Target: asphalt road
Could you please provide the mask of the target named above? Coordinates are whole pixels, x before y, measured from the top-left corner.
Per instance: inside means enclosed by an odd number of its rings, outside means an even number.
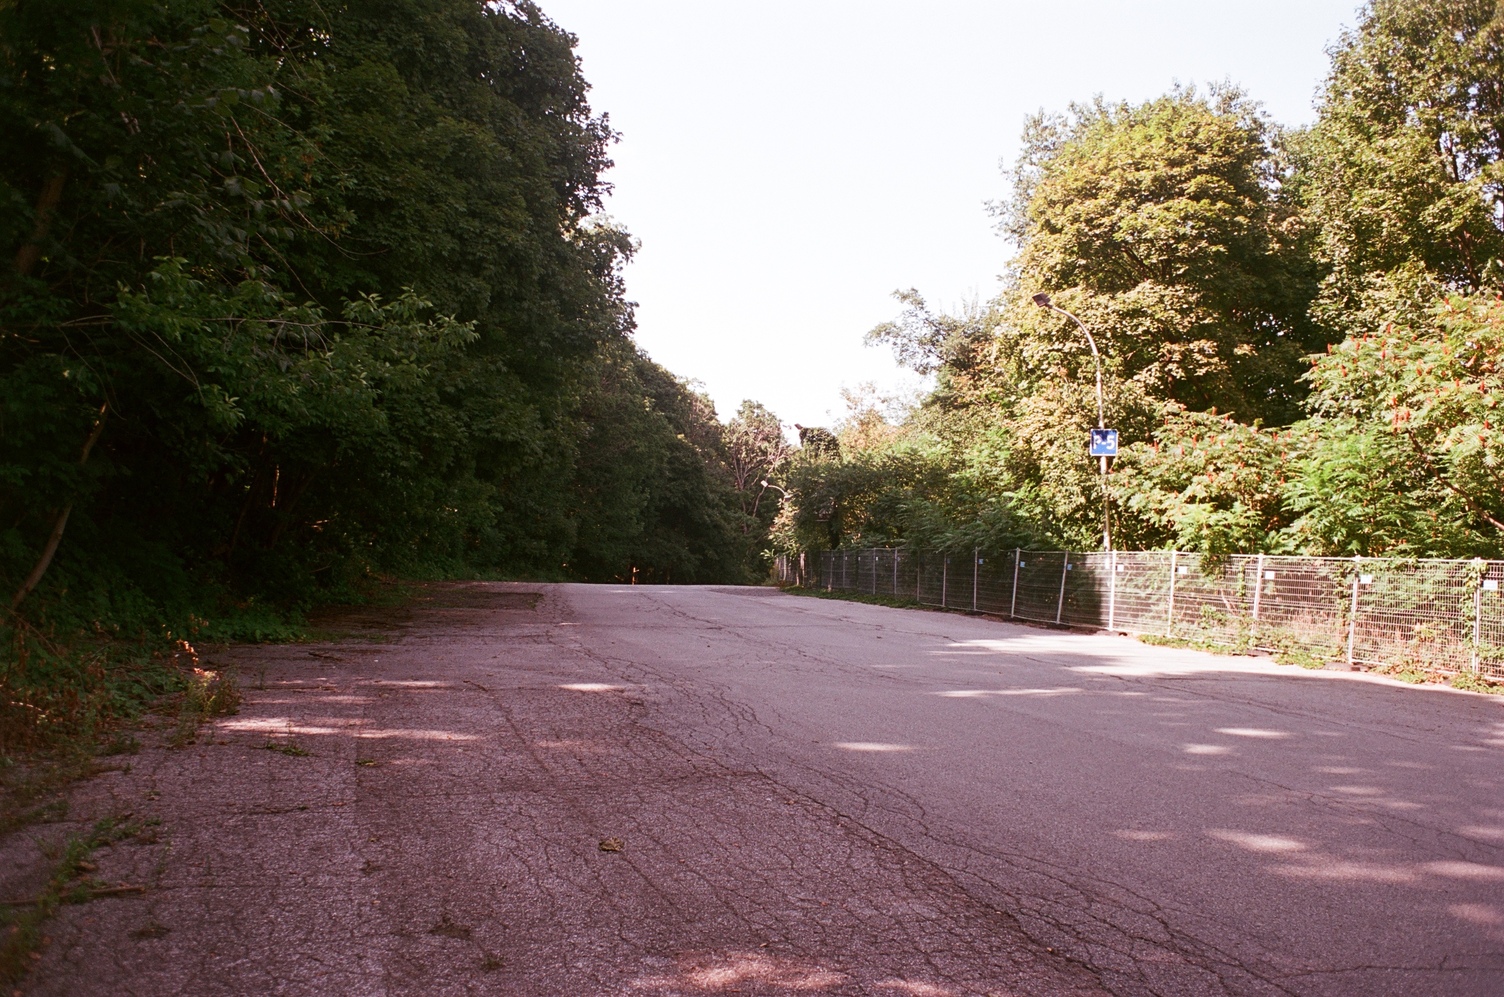
[[[144,749],[127,771],[97,777],[75,799],[76,820],[127,810],[154,829],[99,856],[103,877],[147,885],[146,893],[64,908],[26,993],[51,994],[918,995],[1115,994],[1504,995],[1504,699],[1376,680],[942,613],[882,608],[755,589],[488,585],[438,589],[422,608],[352,623],[382,629],[389,641],[236,651],[247,703],[189,750]]]

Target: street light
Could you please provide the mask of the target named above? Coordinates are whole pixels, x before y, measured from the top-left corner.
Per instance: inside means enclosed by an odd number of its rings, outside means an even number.
[[[1102,368],[1100,354],[1094,339],[1087,327],[1072,313],[1053,304],[1048,294],[1041,292],[1033,295],[1032,299],[1035,304],[1045,310],[1057,312],[1070,318],[1080,329],[1085,336],[1089,345],[1094,359],[1096,372],[1096,388],[1098,415],[1098,430],[1106,430],[1105,424]],[[1100,469],[1104,506],[1104,550],[1112,551],[1110,527],[1110,497],[1107,485],[1107,456],[1103,455],[1100,459]]]
[[[752,514],[756,516],[762,494],[770,487],[780,492],[782,496],[782,501],[786,502],[789,497],[789,492],[779,486],[773,484],[766,479],[762,479],[760,483],[762,487],[754,503]]]

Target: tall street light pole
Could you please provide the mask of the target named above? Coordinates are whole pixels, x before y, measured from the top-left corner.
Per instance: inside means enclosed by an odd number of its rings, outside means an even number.
[[[1053,304],[1048,294],[1042,292],[1033,295],[1032,300],[1038,306],[1049,311],[1057,312],[1071,319],[1079,328],[1086,338],[1094,358],[1096,373],[1096,390],[1098,414],[1098,430],[1105,430],[1102,365],[1099,351],[1092,335],[1085,325],[1074,314]],[[1110,500],[1107,482],[1108,465],[1106,456],[1100,456],[1100,477],[1102,489],[1104,509],[1104,525],[1103,536],[1104,550],[1110,552],[1112,548],[1110,526]]]

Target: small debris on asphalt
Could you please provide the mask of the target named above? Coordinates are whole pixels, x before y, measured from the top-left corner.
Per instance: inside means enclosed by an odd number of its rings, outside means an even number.
[[[429,934],[464,940],[471,937],[472,929],[468,926],[460,924],[452,920],[449,914],[444,913],[436,924],[429,930]]]

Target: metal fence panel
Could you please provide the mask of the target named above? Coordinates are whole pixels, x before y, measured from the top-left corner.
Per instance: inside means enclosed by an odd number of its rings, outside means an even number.
[[[1068,554],[1063,581],[1063,595],[1059,623],[1084,627],[1104,627],[1107,619],[1111,555],[1098,553]]]
[[[1107,628],[1142,633],[1160,634],[1169,632],[1169,592],[1178,557],[1170,552],[1118,552],[1113,555],[1107,619]]]
[[[944,584],[944,568],[942,556],[932,552],[915,552],[916,568],[915,601],[923,605],[941,606]]]
[[[1008,616],[1011,603],[1013,571],[1013,564],[1017,552],[1011,551],[1001,556],[992,556],[978,552],[976,606],[978,612]]]
[[[1248,605],[1245,572],[1237,557],[1221,563],[1211,562],[1196,554],[1183,554],[1178,558],[1173,605],[1166,610],[1171,622],[1169,631],[1170,636],[1236,646],[1247,640]]]
[[[1484,592],[1480,585],[1487,575],[1487,562],[1437,561],[1395,561],[1363,558],[1353,563],[1350,584],[1356,583],[1351,638],[1353,661],[1379,665],[1444,667],[1462,658],[1472,664],[1475,641],[1482,638],[1481,628],[1473,625],[1485,602],[1496,603],[1497,589]]]
[[[1017,586],[1011,617],[1041,622],[1058,623],[1061,618],[1061,597],[1065,581],[1068,555],[1062,552],[1025,552],[1018,561]]]
[[[1321,661],[1338,661],[1346,656],[1348,622],[1351,616],[1350,593],[1356,562],[1342,559],[1270,556],[1254,558],[1240,558],[1245,576],[1242,587],[1255,593],[1249,609],[1253,646],[1272,651],[1299,651]]]
[[[1504,680],[1504,562],[1486,562],[1475,597],[1474,670],[1495,680]]]

